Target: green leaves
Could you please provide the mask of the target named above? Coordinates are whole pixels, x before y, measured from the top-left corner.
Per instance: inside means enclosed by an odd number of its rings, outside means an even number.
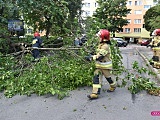
[[[4,72],[0,72],[1,77],[0,78],[0,90],[5,92],[6,97],[11,97],[17,94],[24,95],[28,95],[28,96],[34,93],[38,95],[42,95],[49,94],[56,95],[60,99],[68,95],[68,91],[73,90],[79,87],[84,86],[90,86],[92,83],[92,77],[94,69],[93,69],[94,64],[92,63],[84,62],[82,58],[77,57],[76,59],[73,55],[75,54],[70,54],[73,52],[66,52],[58,51],[60,52],[55,52],[53,56],[43,57],[41,58],[40,62],[32,63],[31,62],[31,57],[33,56],[29,55],[23,56],[21,60],[16,62],[10,61],[13,60],[9,56],[8,59],[0,57],[0,61],[4,61],[0,70]],[[19,63],[18,65],[16,64]]]
[[[144,74],[146,74],[150,75],[150,71],[146,68],[142,67],[139,67],[138,62],[135,61],[133,64],[134,74],[131,74],[130,76],[132,84],[128,87],[128,89],[131,93],[135,94],[140,92],[144,90],[147,91],[151,91],[156,89],[160,89],[157,87],[156,86],[155,82],[151,82],[150,79],[151,78],[143,77],[142,76],[142,75],[145,76]]]
[[[99,7],[97,9],[95,14],[93,15],[100,20],[98,20],[98,21],[104,24],[105,24],[106,28],[110,31],[114,32],[120,28],[121,28],[125,25],[127,25],[127,20],[124,19],[128,13],[131,9],[127,9],[126,4],[126,0],[119,0],[115,1],[113,0],[107,1],[99,0],[97,1],[99,5]]]
[[[17,4],[19,7],[23,17],[24,17],[25,22],[29,25],[30,25],[35,29],[44,30],[45,28],[46,32],[46,35],[47,37],[50,33],[52,35],[57,33],[61,35],[66,33],[65,28],[66,27],[71,30],[73,29],[70,27],[68,27],[68,23],[71,24],[77,16],[79,16],[78,10],[79,11],[81,11],[81,0],[72,1],[64,0],[59,1],[43,0],[39,1],[33,0],[28,1],[30,2],[22,1],[18,1]],[[75,22],[78,23],[78,21]]]
[[[122,57],[121,52],[119,48],[119,47],[116,46],[116,41],[112,40],[111,41],[111,46],[110,46],[112,57],[111,55],[112,59],[113,69],[113,74],[116,75],[121,75],[124,71],[124,67],[122,61]]]
[[[147,30],[151,32],[157,28],[159,28],[160,24],[160,20],[159,22],[160,16],[159,18],[160,14],[160,5],[157,4],[156,6],[152,7],[146,11],[146,12],[144,16],[145,27],[146,29]]]

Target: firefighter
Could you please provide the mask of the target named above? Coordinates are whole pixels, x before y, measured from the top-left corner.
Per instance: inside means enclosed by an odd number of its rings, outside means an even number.
[[[152,67],[159,68],[160,68],[160,29],[155,29],[152,34],[154,37],[152,42],[152,46],[153,54],[152,60],[150,64],[154,66]]]
[[[152,43],[151,41],[151,46],[154,47],[159,47],[160,45],[160,29],[155,29],[152,34],[153,38]]]
[[[34,35],[34,37],[32,41],[32,46],[33,48],[37,48],[41,47],[42,43],[42,40],[39,33],[37,32],[35,32]],[[38,49],[33,49],[32,52],[33,58],[34,56],[34,61],[39,61],[40,55],[40,53]]]
[[[98,47],[96,51],[96,55],[93,55],[92,58],[95,62],[96,70],[95,68],[93,80],[92,93],[89,95],[87,97],[92,100],[93,99],[97,99],[99,94],[100,94],[101,91],[102,79],[103,74],[104,76],[110,85],[110,88],[106,91],[109,92],[113,92],[116,88],[116,83],[112,80],[111,76],[112,64],[111,56],[110,45],[111,44],[110,41],[110,34],[108,30],[104,29],[103,29],[99,31],[97,35],[98,35],[99,39],[99,43]]]

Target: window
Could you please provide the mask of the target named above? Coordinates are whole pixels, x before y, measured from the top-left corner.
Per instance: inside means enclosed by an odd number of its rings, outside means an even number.
[[[95,3],[95,7],[97,7],[97,3]]]
[[[30,34],[32,34],[33,30],[29,28],[28,30],[27,28],[27,33]]]
[[[135,10],[135,14],[142,14],[142,11],[140,10]]]
[[[152,7],[150,6],[152,5],[144,5],[144,9],[146,9],[146,10]]]
[[[97,11],[93,11],[93,14],[97,13],[95,12]]]
[[[134,32],[137,33],[141,33],[141,28],[134,28]]]
[[[130,28],[125,28],[125,32],[128,33],[130,32]]]
[[[85,7],[86,7],[90,8],[90,3],[85,3]]]
[[[123,32],[123,28],[118,28],[118,32]]]
[[[154,4],[152,5],[157,5],[158,3],[158,1],[156,1],[152,3]]]
[[[132,9],[131,11],[129,11],[128,10],[127,15],[131,15],[133,13]]]
[[[143,28],[145,28],[145,24],[143,24]]]
[[[127,4],[129,6],[133,5],[132,4],[132,1],[128,1]]]
[[[90,11],[85,11],[85,15],[88,16],[90,16]]]
[[[141,19],[135,19],[134,22],[134,24],[141,24]]]
[[[130,24],[131,23],[131,19],[127,19],[128,23]]]
[[[142,5],[142,1],[135,1],[135,6]]]

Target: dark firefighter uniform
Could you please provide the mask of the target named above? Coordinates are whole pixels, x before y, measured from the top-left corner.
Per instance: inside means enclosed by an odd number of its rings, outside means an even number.
[[[109,42],[110,44],[109,38],[110,40],[110,34],[108,30],[100,30],[100,32],[98,34],[100,38],[100,44],[99,44],[97,49],[96,51],[96,55],[93,55],[93,60],[95,60],[95,64],[96,68],[94,73],[93,82],[93,86],[92,93],[86,97],[90,98],[88,99],[94,99],[98,98],[98,94],[100,94],[101,90],[102,82],[102,78],[103,74],[104,76],[109,83],[110,84],[110,88],[106,91],[108,92],[112,92],[114,91],[116,87],[116,83],[112,80],[111,76],[112,64],[111,55],[110,46]]]
[[[37,48],[41,47],[42,41],[41,37],[40,39],[40,35],[37,31],[35,34],[34,32],[34,37],[32,41],[32,46],[33,48]],[[33,49],[32,52],[33,58],[34,56],[34,61],[35,61],[39,60],[40,56],[40,53],[38,49]]]

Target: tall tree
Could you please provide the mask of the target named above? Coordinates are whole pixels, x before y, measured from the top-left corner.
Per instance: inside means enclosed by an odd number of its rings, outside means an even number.
[[[17,6],[16,6],[14,1],[10,0],[4,1],[1,0],[0,3],[0,28],[1,26],[0,33],[0,38],[5,38],[3,37],[7,36],[8,32],[7,27],[9,18],[10,19],[17,19],[19,17],[18,10]]]
[[[160,28],[160,5],[159,5],[152,7],[146,11],[146,12],[143,18],[144,18],[145,26],[146,30],[150,31],[151,33],[154,29],[159,28]]]
[[[68,10],[69,8],[68,22],[67,20],[66,28],[70,29],[72,33],[74,33],[75,35],[75,33],[80,26],[81,28],[80,23],[81,10],[82,4],[82,0],[64,0],[68,3],[67,6]]]
[[[105,27],[105,25],[99,22],[98,22],[97,18],[91,17],[87,17],[84,21],[85,25],[85,29],[86,33],[94,32],[92,33],[96,34],[100,29]]]
[[[25,1],[21,0],[17,2],[19,7],[23,14],[22,15],[24,18],[25,22],[29,25],[33,26],[36,30],[37,27],[39,30],[46,30],[46,37],[48,38],[49,35],[51,31],[55,34],[56,33],[63,33],[64,24],[66,23],[68,16],[69,12],[67,6],[67,2],[64,0],[58,1],[60,0],[40,0],[42,1],[33,0]]]
[[[0,29],[1,27],[0,32],[0,50],[4,52],[5,52],[9,51],[7,50],[9,46],[11,43],[10,37],[11,35],[9,31],[8,30],[8,20],[11,19],[17,19],[19,16],[18,12],[18,8],[15,3],[15,1],[11,0],[1,0],[0,3]]]
[[[78,16],[78,15],[82,15],[81,14],[82,0],[65,0],[68,4],[67,3],[67,7],[69,10],[69,14],[70,12],[69,17],[71,21],[75,19],[74,18]]]
[[[19,8],[20,7],[24,17],[24,21],[25,20],[27,24],[32,26],[36,29],[37,27],[41,30],[45,29],[46,31],[47,38],[50,33],[54,34],[58,34],[65,33],[66,27],[71,30],[71,26],[73,26],[71,25],[75,26],[73,21],[80,13],[81,8],[82,0],[60,0],[62,1],[56,0],[41,0],[41,2],[40,2],[36,0],[25,1],[22,0],[18,1]]]
[[[126,4],[127,0],[99,0],[97,1],[99,5],[99,6],[96,10],[96,14],[95,12],[94,16],[100,19],[98,20],[103,24],[105,24],[106,28],[107,29],[111,31],[112,33],[113,31],[113,36],[115,36],[115,32],[121,30],[123,26],[128,24],[127,20],[125,18],[130,11],[132,9],[128,9],[126,6]]]

